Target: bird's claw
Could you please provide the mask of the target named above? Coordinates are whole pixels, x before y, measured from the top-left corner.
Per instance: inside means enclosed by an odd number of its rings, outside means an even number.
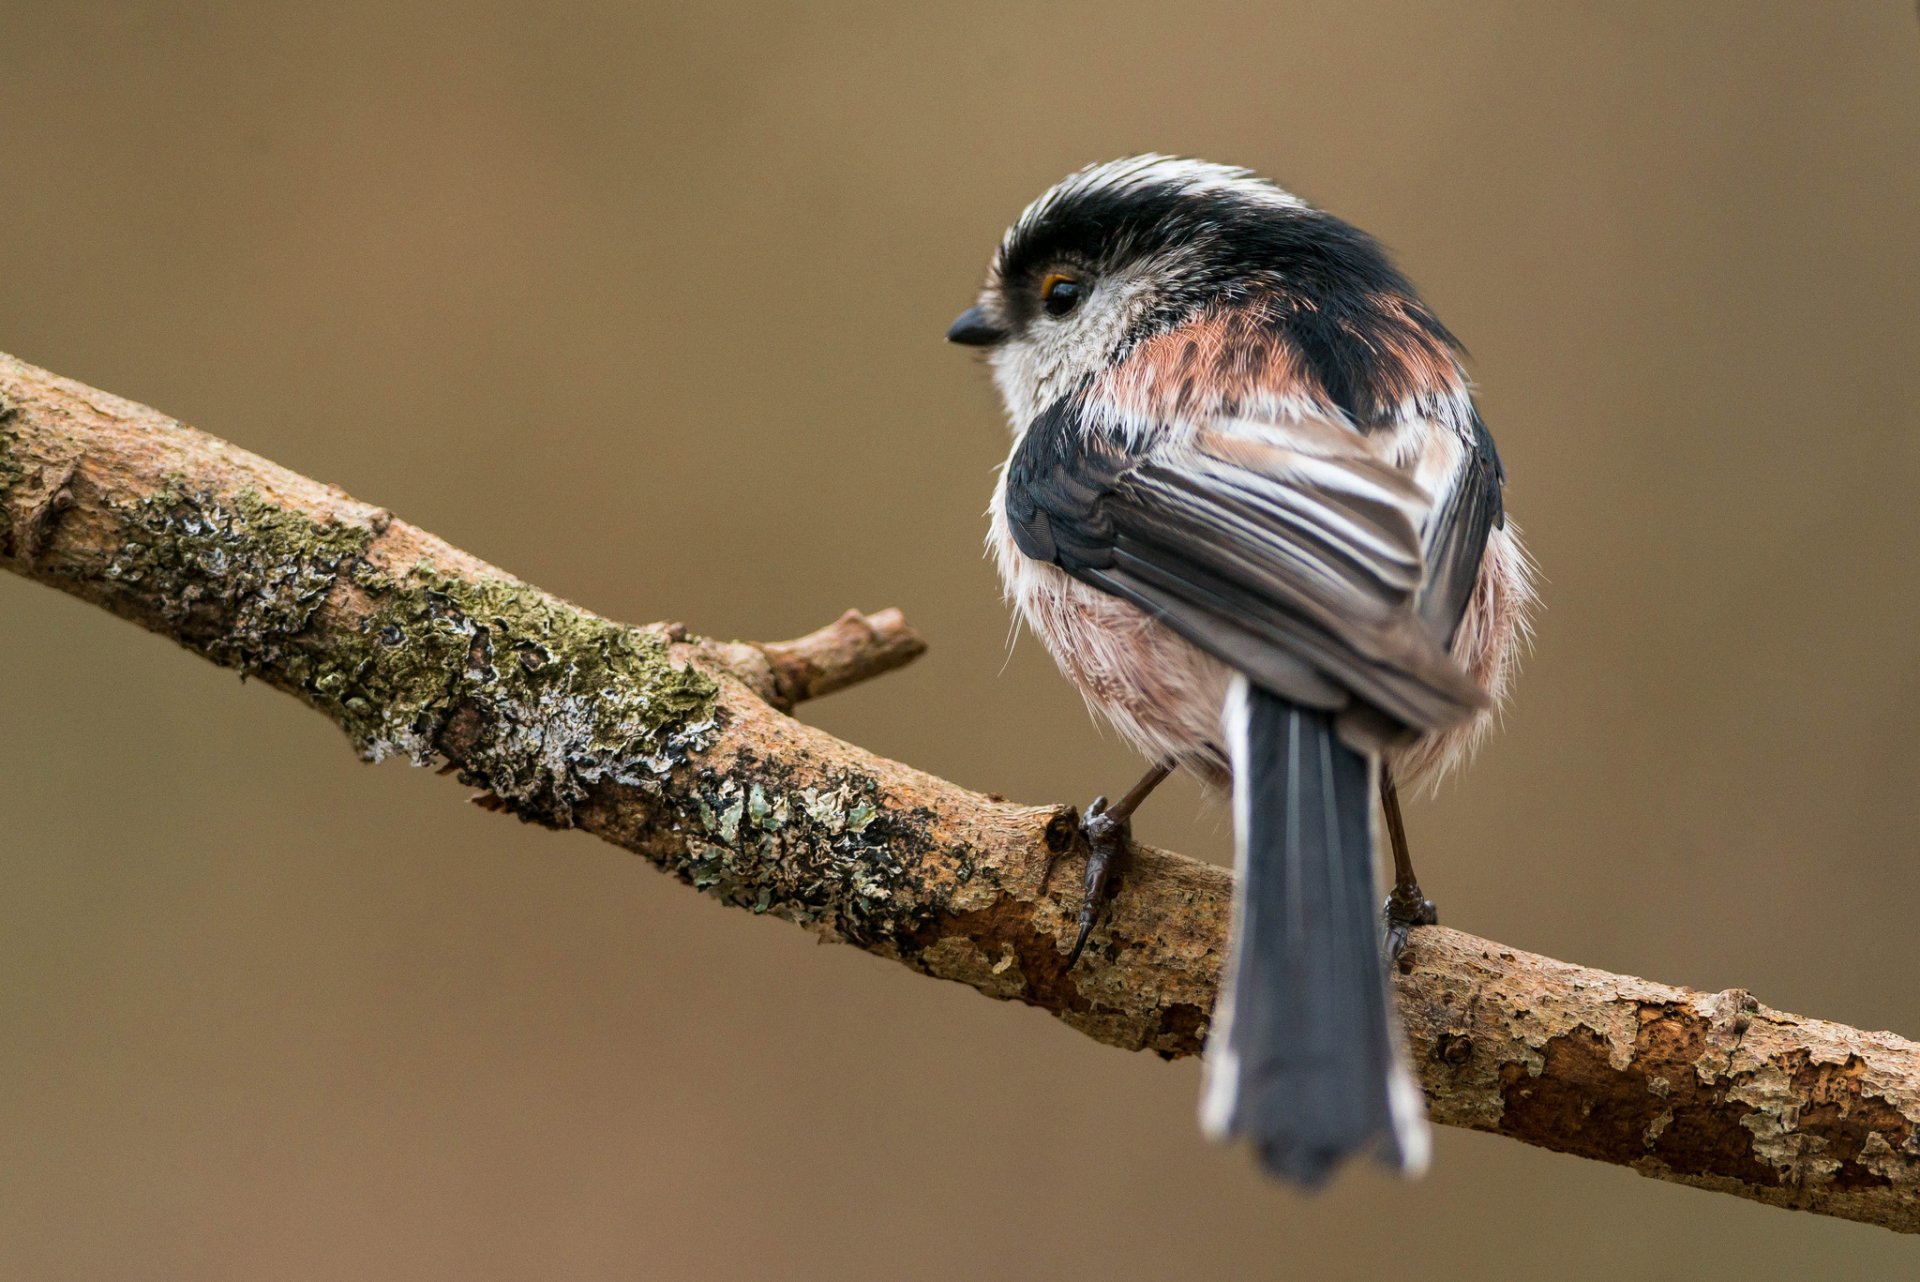
[[[1080,825],[1088,850],[1082,905],[1079,912],[1077,938],[1066,960],[1066,969],[1071,970],[1082,954],[1101,907],[1107,896],[1114,864],[1124,854],[1131,837],[1131,817],[1116,820],[1107,813],[1109,801],[1102,795],[1089,805]]]
[[[1396,885],[1383,906],[1385,925],[1385,943],[1388,962],[1397,960],[1407,943],[1411,929],[1418,926],[1437,925],[1438,919],[1435,902],[1425,897],[1417,884]]]

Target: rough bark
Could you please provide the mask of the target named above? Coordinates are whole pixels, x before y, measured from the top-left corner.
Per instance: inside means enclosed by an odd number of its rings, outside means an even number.
[[[1201,1050],[1218,975],[1232,885],[1222,869],[1141,847],[1080,966],[1066,970],[1084,854],[1072,807],[1011,805],[862,751],[787,716],[793,704],[911,660],[922,644],[896,613],[854,614],[798,641],[759,645],[699,639],[677,624],[625,627],[558,600],[369,505],[119,398],[0,355],[0,564],[94,603],[304,701],[336,722],[363,756],[437,764],[528,821],[580,828],[641,855],[704,892],[998,997],[1038,1006],[1103,1043],[1176,1057]],[[1434,1118],[1759,1201],[1920,1233],[1920,1045],[1767,1009],[1737,989],[1711,995],[1568,965],[1438,927],[1417,931],[1394,977]]]

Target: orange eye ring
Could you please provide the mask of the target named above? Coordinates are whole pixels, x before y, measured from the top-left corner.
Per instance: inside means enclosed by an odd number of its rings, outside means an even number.
[[[1070,274],[1059,272],[1051,272],[1044,277],[1039,292],[1042,305],[1049,315],[1057,317],[1066,315],[1078,305],[1085,293],[1085,288],[1079,280]]]

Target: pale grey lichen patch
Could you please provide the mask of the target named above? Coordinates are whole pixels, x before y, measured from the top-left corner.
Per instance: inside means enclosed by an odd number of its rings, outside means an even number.
[[[973,940],[962,936],[947,936],[936,941],[927,948],[919,960],[922,967],[932,973],[967,984],[1001,1000],[1016,1000],[1028,994],[1028,981],[1018,963],[1018,955],[1010,944],[1002,944],[996,954]]]
[[[423,566],[376,593],[381,603],[360,625],[357,645],[330,655],[304,678],[317,701],[333,713],[369,760],[398,755],[423,764],[443,755],[459,763],[463,780],[489,790],[529,818],[564,826],[593,786],[608,782],[657,789],[659,779],[711,741],[716,687],[710,678],[671,657],[665,640],[656,633],[603,620],[514,581],[453,579]]]
[[[853,771],[794,779],[779,764],[742,757],[723,769],[704,767],[684,779],[673,801],[685,851],[666,860],[667,870],[724,901],[814,927],[865,947],[909,941],[948,906],[947,897],[915,872],[933,849],[930,814],[886,807],[875,779]],[[965,853],[960,852],[958,881],[963,886],[974,874]]]
[[[368,528],[317,522],[268,502],[250,490],[222,500],[175,483],[142,501],[127,517],[124,541],[104,571],[104,578],[146,603],[177,636],[214,661],[249,675],[282,664],[343,570],[357,563],[374,535]]]
[[[711,679],[671,657],[665,639],[652,632],[612,623],[511,580],[466,580],[422,564],[400,573],[379,569],[366,558],[376,532],[368,527],[313,519],[249,492],[217,497],[175,482],[126,515],[123,543],[104,573],[143,610],[157,614],[172,634],[217,662],[295,690],[341,725],[361,754],[371,760],[398,755],[418,764],[454,760],[464,781],[492,792],[526,818],[563,827],[593,786],[608,782],[657,788],[659,778],[710,742],[717,689]],[[372,608],[355,611],[353,626],[314,629],[315,618],[338,586],[351,586]]]
[[[1768,1063],[1749,1073],[1736,1076],[1725,1091],[1729,1099],[1753,1105],[1753,1110],[1740,1119],[1740,1125],[1751,1134],[1751,1157],[1772,1169],[1781,1183],[1792,1185],[1829,1181],[1842,1164],[1837,1157],[1828,1153],[1824,1137],[1800,1129],[1791,1075],[1776,1064]]]
[[[1864,1170],[1890,1182],[1905,1181],[1911,1176],[1911,1160],[1895,1150],[1890,1142],[1878,1131],[1867,1136],[1856,1159]]]

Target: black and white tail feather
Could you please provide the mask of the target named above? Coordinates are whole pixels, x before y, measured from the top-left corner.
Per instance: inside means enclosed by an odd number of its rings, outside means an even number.
[[[1214,1139],[1246,1138],[1269,1173],[1310,1187],[1323,1184],[1348,1157],[1370,1152],[1385,1164],[1415,1176],[1428,1164],[1431,1142],[1422,1096],[1406,1064],[1383,962],[1374,863],[1374,807],[1378,762],[1340,741],[1330,714],[1288,701],[1239,678],[1233,684],[1223,718],[1231,752],[1237,854],[1231,953],[1208,1044],[1201,1124]]]

